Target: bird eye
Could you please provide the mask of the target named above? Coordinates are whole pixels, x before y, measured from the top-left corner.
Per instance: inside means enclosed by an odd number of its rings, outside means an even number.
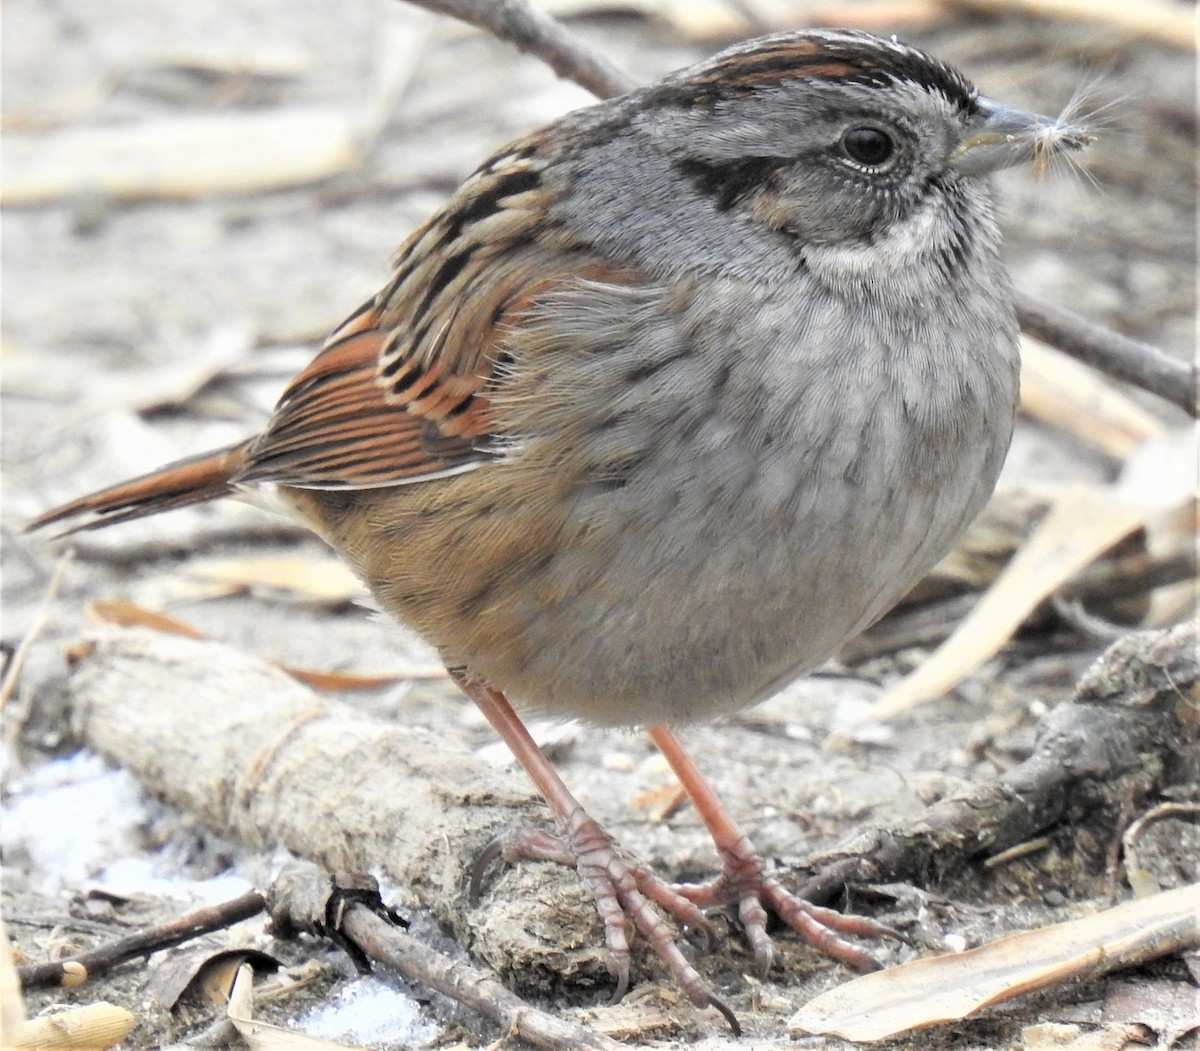
[[[848,158],[858,164],[874,168],[880,167],[888,162],[895,152],[895,144],[891,136],[882,130],[872,126],[861,126],[849,129],[841,138],[841,147]]]

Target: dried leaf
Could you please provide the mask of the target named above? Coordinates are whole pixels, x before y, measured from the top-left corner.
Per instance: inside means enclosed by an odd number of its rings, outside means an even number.
[[[381,688],[412,677],[405,674],[365,674],[349,672],[330,672],[305,669],[287,665],[280,666],[296,680],[314,689],[325,692],[335,692],[349,690],[372,690]],[[432,675],[445,678],[445,671],[440,669]]]
[[[278,667],[297,680],[315,689],[330,692],[346,690],[368,690],[377,689],[401,681],[443,678],[447,674],[443,668],[432,666],[380,673],[368,673],[315,670],[277,663]],[[209,637],[185,622],[160,612],[124,600],[96,600],[88,605],[88,612],[95,620],[128,628],[139,627],[207,642]]]
[[[687,794],[679,784],[668,784],[637,795],[632,799],[632,805],[639,810],[648,810],[651,820],[658,822],[665,821],[677,812],[687,801]]]
[[[806,18],[809,24],[836,27],[850,27],[885,32],[894,31],[898,26],[914,27],[942,21],[945,16],[943,0],[861,0],[852,6],[841,3],[818,2],[807,5]],[[785,28],[796,23],[787,23]]]
[[[362,155],[354,121],[348,113],[327,106],[275,110],[175,116],[128,125],[68,128],[34,135],[16,133],[6,136],[3,179],[0,183],[0,199],[6,206],[40,204],[85,192],[101,192],[117,199],[187,198],[216,193],[242,193],[308,183],[354,167]]]
[[[243,964],[239,969],[229,1000],[228,1016],[252,1051],[357,1051],[352,1045],[338,1044],[305,1035],[296,1031],[282,1028],[253,1020],[253,970],[249,964]]]
[[[1146,532],[1146,549],[1156,557],[1169,557],[1173,554],[1196,550],[1196,538],[1200,530],[1200,503],[1194,490],[1200,474],[1200,455],[1197,450],[1194,427],[1183,427],[1161,438],[1146,443],[1135,451],[1126,462],[1117,485],[1117,492],[1131,500],[1145,503],[1180,498],[1178,513],[1148,524]],[[1156,589],[1151,598],[1151,608],[1145,619],[1146,626],[1163,626],[1195,615],[1197,604],[1196,580],[1192,579],[1169,588]]]
[[[876,721],[890,718],[949,691],[997,652],[1032,611],[1078,572],[1135,530],[1155,522],[1165,514],[1178,514],[1178,508],[1148,510],[1119,499],[1111,490],[1074,486],[1063,490],[1030,538],[955,633],[910,675],[886,690],[864,721]]]
[[[247,356],[253,345],[253,335],[244,325],[219,325],[203,340],[192,346],[182,362],[174,360],[166,364],[135,372],[123,371],[120,377],[101,385],[104,389],[94,391],[90,403],[110,411],[115,405],[127,405],[141,414],[181,407],[229,369]]]
[[[1135,1026],[1104,1026],[1098,1029],[1084,1030],[1078,1025],[1055,1023],[1041,1023],[1022,1028],[1022,1048],[1026,1051],[1124,1051],[1129,1047],[1145,1048],[1145,1033]]]
[[[1122,460],[1141,444],[1164,433],[1163,425],[1139,405],[1114,387],[1094,370],[1060,352],[1029,339],[1022,339],[1021,401],[1023,410],[1038,419],[1079,436],[1114,458]]]
[[[189,115],[110,126],[65,128],[40,134],[6,134],[4,163],[0,178],[0,201],[7,205],[43,203],[79,193],[101,193],[117,199],[186,198],[218,193],[244,193],[310,183],[355,167],[363,157],[411,75],[424,42],[424,32],[414,32],[412,18],[386,22],[380,35],[378,88],[363,109],[313,106]]]
[[[366,588],[342,562],[334,559],[275,557],[259,557],[246,559],[201,560],[189,562],[183,572],[186,577],[218,585],[228,593],[244,591],[271,591],[289,598],[315,602],[327,606],[341,606],[366,596]]]
[[[865,976],[830,990],[805,1005],[788,1023],[792,1031],[814,1035],[835,1035],[858,1041],[873,1041],[941,1023],[957,1021],[990,1006],[1039,989],[1090,978],[1200,944],[1200,883],[1119,905],[1095,915],[1004,938],[970,951],[917,961]]]
[[[311,51],[255,42],[252,48],[241,46],[234,48],[206,46],[174,50],[158,54],[144,65],[148,68],[181,69],[240,77],[295,78],[308,73],[317,62]]]
[[[179,635],[193,639],[202,640],[208,638],[203,633],[178,619],[124,600],[94,600],[87,605],[87,613],[97,622],[114,624],[123,627],[143,627],[160,632]]]
[[[196,943],[170,951],[164,960],[154,966],[147,984],[147,991],[157,1003],[167,1009],[174,1009],[185,994],[194,987],[202,990],[207,999],[220,1006],[227,1003],[237,973],[242,964],[248,964],[259,971],[275,972],[282,965],[274,957],[253,948],[216,946],[210,938],[207,943]]]

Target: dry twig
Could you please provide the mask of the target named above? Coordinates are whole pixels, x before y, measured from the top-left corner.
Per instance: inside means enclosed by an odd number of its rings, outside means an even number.
[[[1140,800],[1162,784],[1180,762],[1194,762],[1195,739],[1200,729],[1196,716],[1196,696],[1200,688],[1200,629],[1190,621],[1162,631],[1131,634],[1115,644],[1081,677],[1074,699],[1053,709],[1043,720],[1033,754],[993,782],[973,786],[938,802],[902,826],[859,830],[811,863],[816,872],[797,892],[808,900],[827,901],[846,885],[912,880],[924,886],[933,875],[944,877],[977,857],[989,856],[1019,844],[1056,824],[1069,811],[1094,815],[1117,809],[1124,794]]]
[[[266,906],[265,898],[255,891],[217,906],[202,908],[174,921],[117,940],[86,953],[65,959],[18,967],[18,974],[22,987],[26,989],[55,984],[75,986],[126,961],[142,957],[210,932],[228,927],[263,911]]]
[[[573,81],[600,98],[632,92],[638,85],[637,81],[597,50],[585,44],[556,19],[534,8],[524,0],[410,0],[417,6],[452,17],[484,30],[541,60],[560,76]]]
[[[2,711],[15,691],[26,659],[33,644],[45,628],[62,583],[66,570],[75,555],[69,550],[62,555],[57,564],[32,623],[11,657],[0,684],[0,711]]]
[[[1112,607],[1123,600],[1146,595],[1154,590],[1195,578],[1200,567],[1200,557],[1191,550],[1157,556],[1144,552],[1098,562],[1082,571],[1051,600],[1100,605],[1102,614],[1115,613]],[[973,590],[952,597],[913,603],[887,616],[866,632],[845,644],[838,655],[844,663],[856,664],[913,647],[933,648],[941,644],[971,612],[980,600],[981,591]],[[1041,607],[1029,620],[1041,617]]]
[[[332,938],[350,951],[356,962],[365,959],[388,965],[406,978],[445,995],[498,1024],[506,1034],[534,1047],[555,1051],[578,1048],[587,1051],[618,1051],[621,1045],[599,1033],[532,1007],[483,971],[438,952],[392,922],[379,897],[374,879],[358,876],[330,878],[320,867],[306,862],[293,862],[281,872],[270,892],[271,914],[278,930],[293,928]]]
[[[1017,293],[1018,320],[1024,332],[1108,375],[1154,394],[1176,405],[1194,417],[1200,415],[1197,368],[1171,358],[1156,347],[1121,335],[1094,323],[1069,310],[1046,302],[1026,293]]]

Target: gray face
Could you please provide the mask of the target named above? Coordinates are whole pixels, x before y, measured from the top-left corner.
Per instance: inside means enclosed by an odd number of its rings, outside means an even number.
[[[577,192],[564,205],[567,220],[612,255],[633,257],[662,274],[720,264],[724,273],[771,272],[768,248],[844,244],[899,237],[898,224],[927,229],[935,211],[949,224],[944,236],[951,266],[986,190],[986,176],[1001,167],[1030,161],[1038,148],[1078,149],[1087,139],[1075,129],[982,99],[959,72],[905,45],[851,32],[784,34],[734,48],[628,98],[572,115],[562,125],[577,147],[564,159]],[[758,240],[738,245],[733,239],[753,228]],[[662,179],[664,165],[678,178]]]
[[[887,91],[871,86],[789,81],[757,93],[752,98],[720,103],[712,114],[680,113],[669,124],[642,121],[646,136],[656,147],[676,156],[675,164],[700,192],[711,196],[716,208],[741,212],[770,227],[813,244],[862,238],[919,210],[929,194],[941,192],[943,182],[954,177],[948,166],[951,155],[971,120],[935,90],[909,84]]]

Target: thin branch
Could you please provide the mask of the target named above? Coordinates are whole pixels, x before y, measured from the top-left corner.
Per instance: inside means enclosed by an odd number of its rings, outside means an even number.
[[[74,557],[74,552],[69,549],[59,559],[32,623],[13,654],[0,683],[0,711],[2,711],[17,688],[26,658],[35,641],[41,634],[45,628],[64,578],[67,569]]]
[[[1175,360],[1154,346],[1123,336],[1092,322],[1069,310],[1046,302],[1026,293],[1017,292],[1017,314],[1022,329],[1025,333],[1051,345],[1103,373],[1155,394],[1176,405],[1193,417],[1200,416],[1197,368]]]
[[[1156,556],[1144,552],[1096,563],[1082,571],[1059,592],[1056,598],[1099,605],[1106,616],[1113,603],[1150,594],[1156,588],[1175,585],[1195,578],[1200,565],[1196,552],[1188,550]],[[913,647],[935,647],[945,640],[966,617],[978,602],[983,589],[991,584],[988,579],[975,590],[951,597],[907,606],[890,614],[864,633],[848,641],[838,653],[841,661],[854,665]]]
[[[1019,291],[1015,301],[1021,330],[1100,371],[1170,401],[1194,417],[1200,415],[1196,370],[1176,361],[1153,346],[1124,337],[1067,310],[1048,304]],[[637,81],[553,18],[531,7],[525,0],[410,0],[414,5],[458,19],[485,30],[543,61],[560,76],[573,81],[600,98],[623,94],[639,86]]]
[[[265,898],[255,891],[216,906],[203,908],[163,925],[142,931],[79,955],[60,960],[20,966],[18,976],[22,987],[26,989],[51,985],[77,985],[120,964],[181,943],[212,931],[226,928],[263,911],[266,906]]]
[[[282,935],[298,930],[329,938],[348,952],[361,970],[368,960],[388,965],[404,978],[445,995],[497,1024],[509,1036],[546,1051],[581,1049],[585,1051],[620,1051],[621,1045],[602,1034],[533,1007],[483,971],[439,952],[397,925],[379,897],[377,884],[372,877],[358,873],[343,873],[331,876],[312,862],[295,860],[284,866],[270,891],[270,909],[276,931]]]
[[[405,978],[447,995],[498,1024],[506,1034],[534,1047],[556,1051],[571,1049],[590,1049],[594,1051],[619,1051],[621,1045],[604,1035],[531,1006],[483,971],[460,962],[434,950],[403,930],[389,923],[361,904],[355,904],[347,911],[343,929],[369,956],[393,967]]]
[[[411,0],[416,5],[441,14],[451,16],[484,30],[543,61],[559,76],[574,82],[600,98],[628,93],[639,86],[637,80],[612,62],[602,53],[579,39],[559,21],[534,8],[524,0]]]
[[[1183,550],[1157,556],[1149,553],[1140,553],[1095,564],[1082,572],[1064,590],[1064,596],[1089,602],[1118,600],[1146,594],[1157,588],[1177,584],[1194,578],[1200,568],[1200,558],[1194,550]]]

